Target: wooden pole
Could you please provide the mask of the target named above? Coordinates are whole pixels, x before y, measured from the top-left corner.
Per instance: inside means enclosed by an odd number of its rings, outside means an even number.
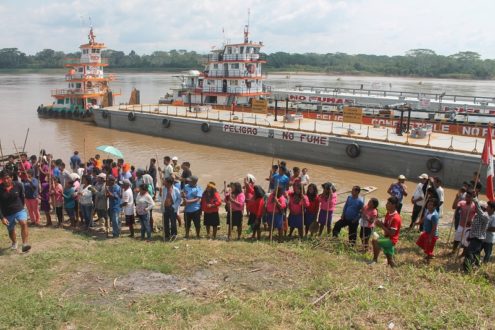
[[[0,163],[2,166],[2,170],[4,166],[4,159],[2,147],[1,143],[1,139],[0,141],[0,154],[1,158]]]
[[[274,203],[274,207],[272,213],[272,219],[270,229],[270,243],[274,242],[273,241],[273,232],[274,222],[275,212],[276,206],[275,199],[277,199],[278,191],[279,187],[279,183],[278,181],[274,192],[274,198],[272,202]]]
[[[25,149],[29,133],[29,129],[28,127],[27,132],[25,138],[24,144],[23,147],[22,152],[25,152]]]

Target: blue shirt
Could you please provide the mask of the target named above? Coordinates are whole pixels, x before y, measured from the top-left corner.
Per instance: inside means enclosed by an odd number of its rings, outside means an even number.
[[[202,189],[198,185],[194,186],[192,186],[188,184],[186,184],[184,188],[184,191],[186,200],[189,200],[197,198],[199,199],[195,202],[190,204],[186,204],[185,208],[185,212],[189,213],[191,212],[195,212],[201,209],[201,205]]]
[[[277,184],[278,182],[278,189],[282,191],[283,194],[288,188],[289,180],[290,180],[289,177],[284,174],[275,173],[272,177],[274,189],[276,189]]]
[[[120,208],[121,200],[121,189],[118,185],[114,184],[113,186],[109,187],[108,188],[111,195],[109,198],[109,208],[110,210],[119,212],[121,207]]]
[[[80,157],[77,155],[73,155],[70,159],[71,168],[74,169],[76,169],[80,167],[81,161]]]
[[[438,213],[435,209],[431,214],[427,209],[426,212],[424,219],[423,226],[423,230],[428,233],[431,233],[434,226],[436,226],[436,230],[434,236],[438,237],[439,233],[438,231],[438,227],[439,219]]]
[[[39,180],[33,177],[30,183],[30,181],[23,181],[25,196],[26,199],[34,199],[38,198],[39,192]]]
[[[402,203],[404,195],[404,190],[401,184],[397,183],[396,183],[391,186],[391,194],[396,197],[399,201],[401,203]]]
[[[344,206],[343,213],[344,219],[347,220],[354,222],[356,222],[360,219],[361,211],[362,207],[363,209],[364,203],[362,197],[353,198],[352,196],[348,196],[348,197]]]
[[[75,190],[72,186],[71,188],[65,188],[63,192],[64,202],[64,207],[70,209],[75,208],[75,200],[74,198]]]

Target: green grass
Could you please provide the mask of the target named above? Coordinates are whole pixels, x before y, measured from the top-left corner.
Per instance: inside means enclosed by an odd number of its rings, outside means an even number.
[[[171,243],[163,243],[158,240],[148,243],[128,238],[104,240],[60,229],[32,228],[31,235],[33,250],[28,254],[18,254],[5,250],[0,257],[0,299],[3,311],[0,315],[0,328],[103,328],[236,329],[241,328],[264,329],[330,329],[334,328],[385,329],[391,321],[399,328],[424,328],[433,329],[456,328],[468,329],[493,327],[495,316],[493,304],[495,277],[493,264],[486,265],[473,274],[465,275],[459,271],[459,263],[446,256],[447,248],[440,240],[436,250],[438,256],[429,267],[423,263],[421,254],[414,244],[418,234],[404,232],[398,247],[398,268],[388,269],[382,256],[378,265],[371,267],[366,264],[370,257],[347,247],[343,232],[341,240],[317,239],[279,243],[240,241],[236,242],[197,240],[181,240]],[[160,282],[156,292],[138,292],[125,286],[128,280],[137,274],[144,274],[145,278],[136,280],[149,280],[157,273],[172,276],[177,283],[170,290],[160,291],[161,285],[166,286],[168,281]],[[5,231],[0,237],[0,246],[8,247],[8,239]],[[313,305],[314,300],[327,292],[325,298]],[[441,235],[444,241],[447,235],[445,231]]]

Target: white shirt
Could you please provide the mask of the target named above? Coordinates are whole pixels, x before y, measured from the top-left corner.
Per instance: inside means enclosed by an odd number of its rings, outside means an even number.
[[[495,243],[495,233],[487,230],[486,235],[484,242],[489,243]],[[488,228],[493,227],[495,227],[495,214],[489,217],[491,219],[488,224]]]
[[[165,179],[171,176],[172,175],[174,170],[172,165],[170,164],[168,164],[165,168],[163,172],[164,174],[164,179]]]
[[[309,181],[310,179],[308,174],[305,174],[301,176],[301,184],[307,185],[308,183],[309,185]]]
[[[130,188],[129,188],[123,192],[122,195],[122,202],[127,204],[124,208],[124,214],[127,215],[133,215],[135,211],[134,201],[132,189]]]
[[[436,190],[439,199],[439,203],[443,204],[441,206],[440,204],[439,211],[439,217],[442,217],[443,213],[443,205],[445,196],[444,191],[445,190],[441,187],[438,187]]]
[[[419,206],[423,206],[425,196],[423,192],[423,184],[421,183],[420,182],[417,186],[415,191],[413,195],[413,200],[415,200],[421,197],[423,199],[414,203]]]

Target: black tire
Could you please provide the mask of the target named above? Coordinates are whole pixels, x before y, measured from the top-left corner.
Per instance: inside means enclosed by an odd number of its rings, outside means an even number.
[[[209,123],[205,123],[201,124],[201,130],[205,133],[209,132],[210,128],[210,127]]]
[[[429,159],[428,160],[426,164],[427,169],[431,172],[433,173],[437,173],[441,171],[443,167],[443,164],[439,158],[434,157]]]
[[[135,112],[130,112],[128,115],[128,120],[130,121],[134,121],[136,118],[135,114],[133,113]]]
[[[105,110],[104,109],[101,113],[103,119],[107,119],[109,115],[107,111]]]
[[[166,118],[165,117],[162,121],[162,123],[163,127],[168,128],[169,128],[171,124],[171,120]]]
[[[360,146],[356,143],[351,143],[353,144],[349,144],[346,148],[346,154],[351,158],[355,158],[359,156],[360,154]]]

